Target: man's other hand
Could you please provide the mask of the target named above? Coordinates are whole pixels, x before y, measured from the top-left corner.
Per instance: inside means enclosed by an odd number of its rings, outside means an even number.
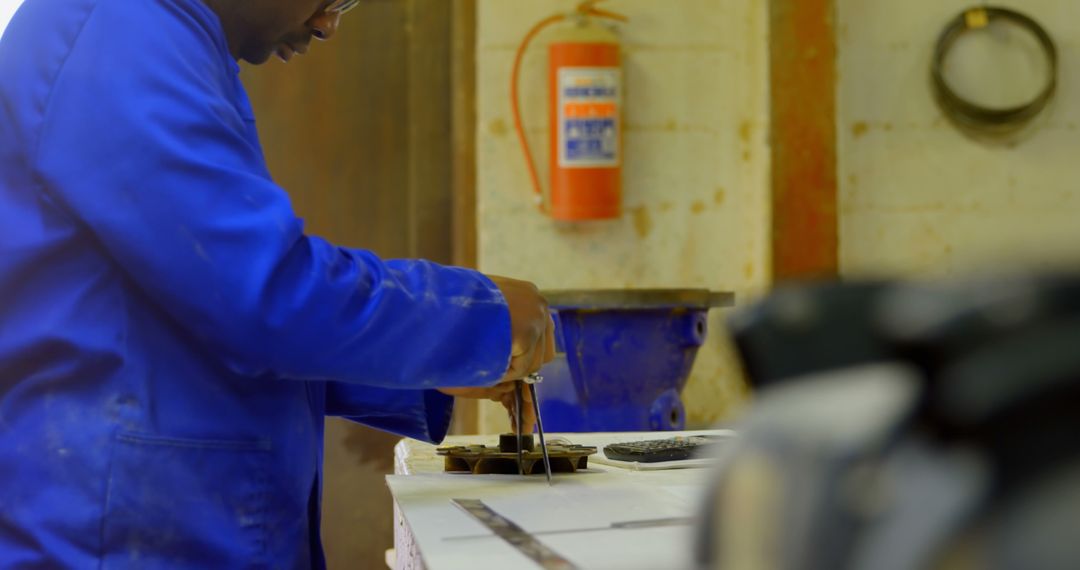
[[[513,382],[503,382],[492,387],[482,388],[450,388],[438,389],[443,393],[454,397],[476,399],[486,399],[502,403],[507,411],[510,421],[510,432],[516,432],[516,419],[514,415],[515,399]],[[536,422],[531,393],[528,389],[523,387],[522,394],[523,432],[527,434],[532,432]]]

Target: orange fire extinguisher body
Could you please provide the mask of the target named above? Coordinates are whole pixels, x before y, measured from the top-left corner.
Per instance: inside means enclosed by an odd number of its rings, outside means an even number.
[[[619,44],[615,40],[596,40],[593,32],[593,41],[556,41],[549,45],[550,212],[556,220],[573,221],[617,218],[621,215],[622,111],[622,83]]]

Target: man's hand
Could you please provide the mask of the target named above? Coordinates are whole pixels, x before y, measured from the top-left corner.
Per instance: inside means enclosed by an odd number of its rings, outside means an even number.
[[[511,319],[511,351],[509,367],[498,385],[484,388],[451,388],[439,389],[443,393],[456,397],[476,399],[486,399],[502,403],[510,416],[511,431],[516,431],[516,420],[514,416],[515,398],[515,382],[538,370],[553,359],[555,353],[554,324],[549,311],[547,302],[540,294],[536,286],[529,282],[497,276],[488,276],[499,288],[507,302]],[[536,420],[530,390],[522,388],[522,425],[524,433],[532,433]]]
[[[540,294],[536,286],[529,282],[496,276],[488,276],[500,289],[508,305],[511,318],[511,338],[512,342],[510,366],[501,382],[507,382],[523,378],[529,374],[539,371],[542,365],[552,360],[555,354],[554,325],[549,311],[547,302]]]
[[[438,390],[445,394],[459,398],[486,399],[502,403],[506,409],[511,423],[511,432],[516,432],[516,419],[514,415],[515,397],[514,390],[515,382],[503,382],[492,387],[484,388],[446,388]],[[522,391],[523,433],[532,433],[536,420],[530,390],[523,387]]]

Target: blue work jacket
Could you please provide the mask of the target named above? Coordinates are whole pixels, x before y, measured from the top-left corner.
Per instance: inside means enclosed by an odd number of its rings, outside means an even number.
[[[283,190],[274,184],[265,166],[251,111],[218,19],[200,0],[27,0],[0,39],[0,568],[298,568],[323,566],[317,533],[324,415],[340,415],[405,436],[436,442],[446,433],[452,401],[434,387],[491,385],[508,369],[511,321],[504,298],[490,280],[475,272],[418,261],[384,261],[367,251],[341,248],[305,233]]]

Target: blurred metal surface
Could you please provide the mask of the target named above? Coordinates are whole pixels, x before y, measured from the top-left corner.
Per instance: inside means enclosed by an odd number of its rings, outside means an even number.
[[[728,307],[734,305],[734,294],[729,292],[716,292],[705,289],[582,289],[580,290],[547,290],[542,292],[552,308],[593,309],[629,309],[708,308]]]
[[[903,570],[924,568],[1065,569],[1080,568],[1080,553],[1073,520],[1080,503],[1080,321],[1080,274],[1039,274],[934,282],[825,283],[781,290],[732,318],[734,332],[749,375],[759,389],[754,405],[738,427],[741,437],[716,475],[716,484],[706,504],[698,554],[704,568]]]

